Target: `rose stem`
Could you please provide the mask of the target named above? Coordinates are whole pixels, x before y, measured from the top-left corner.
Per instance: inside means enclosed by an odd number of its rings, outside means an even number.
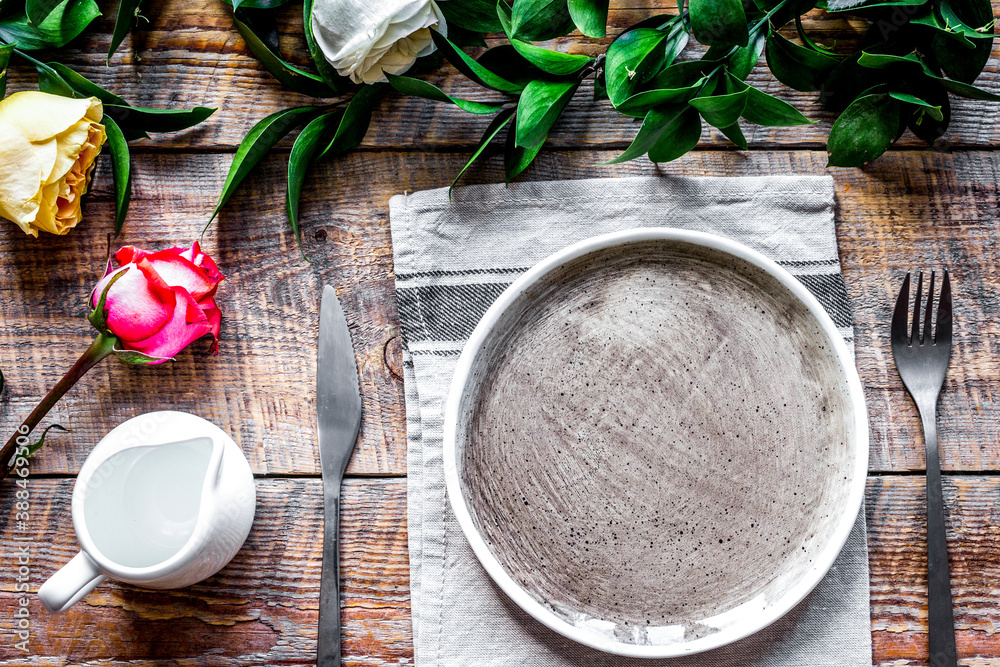
[[[117,338],[98,333],[98,336],[64,376],[41,401],[24,421],[20,427],[0,451],[0,480],[6,478],[15,459],[14,454],[19,436],[27,436],[63,395],[85,374],[94,366],[112,353]]]

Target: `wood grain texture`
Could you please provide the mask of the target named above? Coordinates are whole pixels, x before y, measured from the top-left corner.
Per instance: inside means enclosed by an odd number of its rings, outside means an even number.
[[[258,511],[248,542],[234,560],[216,576],[186,589],[155,593],[108,581],[62,616],[49,616],[32,595],[29,607],[36,626],[30,645],[33,656],[52,656],[55,660],[43,664],[114,665],[133,664],[241,666],[245,665],[306,664],[315,659],[316,603],[319,582],[322,489],[318,479],[257,479]],[[403,665],[412,663],[405,515],[405,482],[401,480],[351,479],[346,483],[342,531],[345,665]],[[926,576],[923,478],[916,476],[871,477],[867,489],[874,660],[879,665],[918,665],[926,663]],[[946,477],[944,484],[959,654],[963,665],[1000,665],[1000,607],[1000,477]],[[31,591],[77,551],[68,512],[72,479],[30,479],[32,516],[27,534],[32,540]],[[0,665],[24,665],[30,662],[10,649],[13,607],[18,603],[8,569],[0,582]],[[0,555],[7,564],[14,558],[16,527],[9,523],[3,528]],[[13,482],[0,484],[0,517],[8,517],[12,508]]]
[[[177,135],[160,135],[135,145],[140,149],[233,149],[256,121],[281,108],[312,103],[314,99],[286,91],[252,56],[232,26],[230,9],[220,0],[164,0],[146,10],[150,20],[125,41],[109,67],[104,64],[114,16],[110,11],[58,58],[97,83],[118,92],[137,105],[167,107],[203,105],[220,109],[199,128]],[[393,95],[381,104],[365,146],[372,148],[467,148],[477,143],[489,120],[444,104]],[[591,83],[584,84],[549,137],[551,147],[625,147],[636,133],[638,124],[612,110],[607,102],[593,102]],[[772,78],[762,58],[748,82],[795,105],[817,124],[784,129],[747,125],[744,130],[751,147],[823,147],[834,116],[816,103],[817,94],[792,91]],[[996,104],[953,98],[953,116],[949,133],[939,142],[942,147],[993,146],[1000,138]],[[656,13],[676,11],[673,3],[632,0],[613,4],[609,17],[609,38],[602,41],[583,39],[578,33],[555,41],[553,46],[567,52],[597,54],[611,38],[629,26]],[[813,39],[840,49],[857,43],[866,23],[816,11],[807,16],[806,27]],[[278,13],[284,53],[296,64],[309,65],[302,37],[301,5],[294,3]],[[474,99],[503,99],[460,76],[448,65],[429,75],[428,79],[456,96]],[[976,84],[994,92],[1000,91],[1000,42],[996,42],[991,62]],[[10,90],[35,87],[35,71],[15,62],[10,77]],[[733,147],[718,131],[706,129],[701,146]],[[900,146],[926,146],[908,132]],[[995,15],[1000,11],[1000,0],[993,0]]]
[[[466,158],[454,153],[363,152],[315,169],[303,195],[304,248],[312,263],[302,260],[284,217],[282,179],[285,157],[272,155],[205,235],[205,246],[227,275],[218,299],[225,313],[219,357],[207,356],[204,341],[181,354],[177,363],[151,368],[126,367],[111,359],[93,371],[58,404],[50,420],[73,428],[72,433],[55,435],[38,457],[37,472],[75,473],[95,442],[117,424],[141,411],[175,408],[199,413],[226,428],[244,449],[258,474],[318,474],[313,388],[318,295],[324,281],[337,286],[353,329],[362,373],[365,412],[361,439],[350,470],[352,474],[402,474],[405,470],[405,420],[387,202],[393,194],[447,185]],[[940,409],[940,446],[945,470],[1000,470],[1000,408],[992,392],[1000,371],[1000,273],[995,262],[1000,233],[1000,154],[992,152],[890,152],[867,170],[825,169],[825,154],[817,151],[722,152],[698,151],[662,168],[645,161],[610,167],[598,166],[611,152],[544,152],[526,176],[531,180],[651,174],[723,175],[829,173],[835,178],[840,249],[848,290],[855,307],[857,362],[867,394],[872,426],[872,471],[920,470],[923,466],[923,445],[917,413],[899,381],[888,348],[887,327],[898,286],[907,270],[946,268],[954,275],[956,343]],[[83,350],[91,332],[85,317],[87,295],[100,270],[112,208],[109,178],[101,172],[83,224],[66,237],[31,240],[12,225],[0,225],[0,365],[8,379],[0,428],[10,431]],[[228,169],[227,154],[155,154],[137,155],[134,197],[125,240],[151,247],[187,243],[198,234]],[[473,169],[471,180],[488,182],[500,176],[498,156]]]

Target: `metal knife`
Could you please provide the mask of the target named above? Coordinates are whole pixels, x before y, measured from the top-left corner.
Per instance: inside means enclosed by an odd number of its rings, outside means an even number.
[[[351,337],[346,318],[333,288],[327,285],[323,290],[320,313],[317,373],[317,403],[319,446],[324,496],[324,533],[322,569],[320,589],[317,654],[317,667],[341,667],[341,638],[339,584],[339,545],[340,495],[343,476],[354,448],[360,428],[362,407],[357,366]]]

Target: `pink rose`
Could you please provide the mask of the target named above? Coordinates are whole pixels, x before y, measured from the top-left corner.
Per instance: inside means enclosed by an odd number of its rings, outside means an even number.
[[[152,253],[130,246],[123,247],[114,256],[120,268],[112,269],[110,262],[106,274],[96,287],[91,298],[91,306],[96,307],[107,284],[120,274],[108,290],[105,303],[107,332],[117,338],[122,349],[136,351],[162,361],[169,359],[195,340],[207,334],[213,337],[212,351],[217,352],[221,313],[213,300],[218,284],[224,278],[211,258],[202,252],[196,241],[190,249],[172,248]]]

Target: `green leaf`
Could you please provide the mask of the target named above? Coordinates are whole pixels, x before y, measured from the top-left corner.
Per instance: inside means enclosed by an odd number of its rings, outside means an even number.
[[[511,29],[508,34],[512,37],[526,41],[542,41],[565,35],[574,30],[574,24],[567,5],[567,0],[514,0],[511,15]]]
[[[470,31],[482,33],[493,33],[502,32],[503,28],[496,14],[496,3],[492,0],[460,0],[453,2],[442,2],[437,5],[446,19],[449,30],[455,25]]]
[[[690,0],[689,9],[692,32],[698,42],[707,45],[727,45],[746,46],[749,42],[749,36],[747,20],[740,0]]]
[[[981,39],[970,40],[973,42],[971,49],[957,42],[953,35],[958,33],[943,33],[934,36],[931,40],[930,47],[931,57],[938,67],[950,78],[971,84],[984,70],[990,58],[992,47],[992,42]],[[964,42],[969,42],[969,38],[963,38]]]
[[[528,84],[521,95],[517,106],[516,145],[527,148],[535,147],[543,143],[552,127],[577,89],[579,82],[554,82],[537,80]]]
[[[748,150],[748,143],[738,123],[735,123],[729,126],[718,128],[724,135],[738,147],[743,150]]]
[[[50,66],[34,59],[26,54],[20,54],[26,59],[34,65],[38,74],[38,87],[41,92],[68,97],[78,97],[73,88],[61,77],[57,71]]]
[[[389,88],[387,84],[380,83],[363,86],[354,96],[346,108],[335,133],[333,137],[320,155],[319,159],[339,156],[351,150],[361,143],[365,136],[369,127],[374,107]]]
[[[718,128],[728,127],[736,123],[743,113],[747,105],[747,101],[750,88],[748,87],[741,91],[727,94],[699,97],[690,100],[689,104],[700,112],[701,116],[710,124]]]
[[[698,113],[695,109],[689,109],[681,114],[678,121],[669,132],[664,133],[649,151],[648,156],[651,161],[655,163],[669,162],[675,160],[694,148],[700,139],[702,129],[701,120]]]
[[[271,114],[260,121],[251,129],[241,142],[234,157],[216,206],[206,226],[207,227],[246,177],[260,161],[277,143],[297,126],[309,119],[320,111],[319,107],[308,106],[285,109]]]
[[[606,100],[610,100],[607,90],[604,69],[601,67],[595,76],[593,87],[593,97],[594,101]]]
[[[511,37],[510,42],[514,49],[530,63],[544,72],[558,76],[573,74],[592,62],[594,58],[584,55],[568,54],[540,47]]]
[[[139,6],[142,0],[120,0],[119,6],[108,52],[107,59],[109,61],[135,23],[139,13]]]
[[[64,0],[26,0],[25,5],[26,15],[33,24],[38,25],[42,23]]]
[[[202,107],[196,107],[190,110],[158,109],[153,109],[112,104],[104,104],[105,115],[115,118],[126,137],[131,139],[143,135],[147,132],[174,132],[192,127],[202,122],[214,113],[217,109]]]
[[[451,97],[429,82],[419,79],[386,73],[389,84],[402,94],[453,104],[468,112],[478,114],[490,114],[495,113],[503,106],[504,102],[494,103],[478,102]]]
[[[234,15],[233,19],[234,25],[253,54],[276,79],[292,91],[316,97],[329,97],[342,92],[348,88],[343,84],[340,90],[331,89],[322,77],[294,66],[287,62],[271,50],[250,26]]]
[[[505,141],[504,160],[505,182],[508,184],[528,167],[539,153],[544,144],[544,140],[534,147],[530,148],[516,146],[516,126],[510,126],[507,132]]]
[[[647,113],[637,134],[628,148],[619,156],[603,164],[615,164],[625,162],[644,155],[657,144],[661,137],[676,130],[683,121],[683,117],[686,112],[691,111],[691,107],[686,104],[678,104],[653,108]]]
[[[809,124],[816,122],[808,119],[792,105],[751,86],[747,86],[747,104],[741,116],[749,121],[758,125],[775,127],[780,126],[791,126]],[[742,82],[738,82],[745,86]]]
[[[15,48],[13,44],[4,44],[0,46],[0,98],[6,95],[7,74],[7,70],[11,54]],[[0,391],[2,391],[2,374],[0,374]]]
[[[932,76],[932,78],[940,82],[943,87],[954,94],[971,99],[989,101],[1000,101],[1000,96],[989,92],[972,85],[958,81]]]
[[[445,37],[435,30],[431,30],[431,35],[435,44],[449,62],[468,78],[479,84],[502,92],[514,94],[521,92],[524,86],[507,80],[481,65],[452,43]]]
[[[0,20],[0,39],[7,43],[15,44],[20,50],[36,50],[45,49],[51,46],[45,38],[34,25],[30,24],[26,15],[21,13],[9,16]]]
[[[766,39],[766,21],[760,23],[750,36],[748,45],[739,47],[729,58],[727,67],[730,73],[740,79],[745,80],[756,66],[765,47]]]
[[[914,70],[918,69],[924,71],[925,73],[932,74],[928,67],[922,62],[916,54],[910,54],[903,56],[891,54],[862,52],[858,60],[858,64],[864,67],[876,69],[881,69],[896,66],[900,66]]]
[[[933,119],[921,108],[913,108],[907,120],[907,125],[916,136],[931,145],[945,133],[950,123],[951,114],[950,109],[950,100],[947,90],[937,82],[927,82],[927,85],[921,86],[921,99],[940,108],[942,119],[938,120]]]
[[[543,78],[549,78],[547,74],[524,58],[510,43],[499,45],[488,49],[482,53],[476,62],[481,66],[493,73],[508,81],[523,87],[533,80]]]
[[[971,84],[984,69],[990,58],[994,38],[993,27],[995,23],[990,0],[938,0],[935,10],[927,14],[936,19],[940,13],[940,21],[932,28],[934,35],[930,42],[930,55],[938,67],[950,78]]]
[[[484,133],[476,150],[471,157],[455,177],[449,188],[449,196],[451,190],[469,167],[477,160],[501,129],[509,123],[515,111],[512,107],[499,112],[496,117],[491,120]]]
[[[775,78],[792,89],[805,92],[819,90],[829,75],[839,63],[838,59],[828,55],[794,43],[773,30],[767,35],[766,50],[766,58],[768,66]]]
[[[884,54],[875,54],[864,52],[858,60],[858,64],[864,67],[880,69],[894,66],[901,65],[900,71],[923,73],[928,78],[938,82],[947,90],[957,95],[971,99],[990,101],[1000,101],[1000,96],[966,83],[938,76],[922,61],[914,54],[903,56]]]
[[[768,17],[765,22],[773,26],[779,27],[784,25],[795,18],[807,13],[815,7],[826,3],[821,0],[754,0],[754,4]]]
[[[27,455],[29,457],[41,448],[44,444],[46,437],[51,429],[56,429],[63,432],[69,432],[69,429],[66,428],[59,424],[52,424],[44,429],[38,441],[27,448]],[[2,382],[0,382],[0,390],[2,390]]]
[[[696,82],[716,68],[715,63],[701,60],[674,63],[660,72],[648,81],[647,89],[670,89],[690,86]]]
[[[453,43],[461,47],[486,47],[488,46],[483,33],[468,31],[456,25],[448,23],[447,30],[449,37]],[[439,52],[433,52],[439,55]]]
[[[136,365],[143,365],[156,364],[175,359],[172,357],[159,357],[148,355],[138,351],[118,348],[116,341],[112,351],[119,360],[125,363]]]
[[[115,104],[123,106],[130,106],[123,98],[95,84],[64,64],[56,62],[50,62],[46,65],[62,79],[78,96],[87,97],[96,97],[106,104]]]
[[[298,220],[299,204],[302,186],[309,167],[314,161],[321,146],[329,140],[339,125],[344,112],[338,110],[320,116],[309,122],[296,139],[290,153],[287,174],[286,207],[287,216],[300,250],[304,254]]]
[[[312,26],[312,9],[314,0],[303,0],[304,27],[303,28],[308,50],[313,61],[314,66],[327,86],[338,94],[351,89],[354,85],[349,78],[340,76],[332,65],[327,61],[314,36]]]
[[[608,0],[568,0],[568,7],[570,15],[574,23],[581,33],[588,37],[595,38],[604,38],[606,34],[606,28],[609,4]]]
[[[42,21],[36,25],[39,33],[51,47],[63,47],[76,37],[95,19],[101,15],[99,8],[94,0],[64,0]]]
[[[114,273],[102,291],[97,303],[88,315],[88,320],[101,335],[114,336],[107,331],[107,314],[106,299],[110,288],[131,268],[127,268]]]
[[[909,93],[893,92],[888,92],[889,96],[903,102],[921,107],[930,117],[937,121],[943,120],[943,113],[940,105],[933,105],[926,101]]]
[[[727,45],[716,45],[709,48],[703,59],[710,61],[714,60],[725,64],[730,74],[742,80],[747,78],[758,62],[765,46],[767,21],[759,21],[749,36],[749,40],[747,46],[734,47]]]
[[[664,104],[681,103],[692,100],[706,82],[708,78],[704,77],[685,87],[666,89],[654,89],[636,93],[617,106],[616,110],[623,114],[643,118],[650,108]]]
[[[898,136],[900,128],[900,102],[886,94],[875,94],[862,96],[856,100],[838,117],[830,131],[827,147],[829,154],[829,166],[854,167],[872,161],[886,151]]]
[[[103,120],[107,137],[107,142],[112,162],[112,172],[115,189],[115,219],[114,223],[115,237],[119,236],[123,228],[130,202],[131,194],[131,181],[130,154],[126,139],[122,131],[114,120],[108,115]]]
[[[687,33],[680,31],[665,31],[654,28],[638,28],[624,33],[609,46],[604,66],[604,73],[607,84],[608,96],[615,106],[623,102],[659,71],[670,64],[687,42]],[[656,88],[672,88],[667,85],[657,85]]]

